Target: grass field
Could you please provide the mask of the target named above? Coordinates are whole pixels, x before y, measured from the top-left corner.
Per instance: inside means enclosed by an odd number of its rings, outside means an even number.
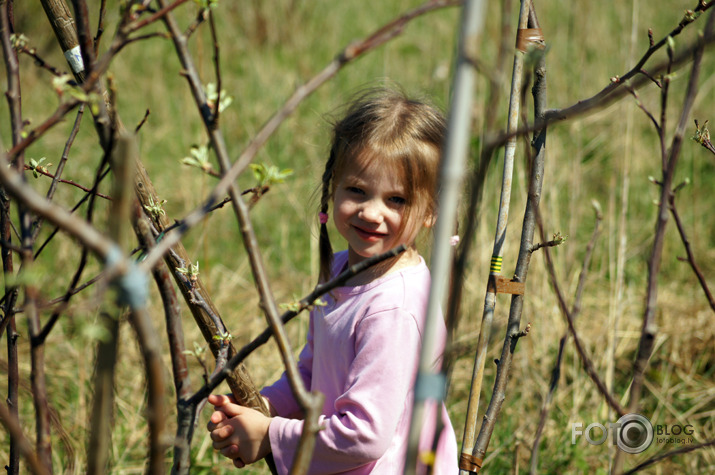
[[[561,231],[568,241],[551,251],[563,291],[572,302],[585,249],[594,227],[592,200],[598,201],[604,213],[603,232],[597,242],[576,327],[598,372],[625,405],[643,316],[647,274],[660,190],[648,177],[661,177],[659,140],[655,128],[631,96],[584,117],[553,125],[549,131],[541,210],[548,235]],[[444,109],[448,108],[459,11],[452,7],[410,22],[401,36],[351,64],[299,106],[258,155],[257,161],[295,170],[285,184],[273,187],[251,213],[278,302],[291,302],[311,291],[317,275],[314,193],[325,161],[331,115],[358,89],[385,81],[399,83],[409,92],[428,96]],[[279,0],[223,1],[215,9],[220,48],[222,86],[234,101],[221,115],[221,125],[232,157],[237,157],[261,126],[292,92],[325,66],[345,46],[420,3],[416,0],[373,1]],[[693,425],[693,444],[715,439],[715,316],[688,264],[677,259],[686,254],[671,219],[667,232],[660,277],[657,316],[658,331],[640,409],[656,426]],[[179,219],[201,202],[216,180],[180,163],[193,145],[208,141],[170,40],[156,37],[128,45],[109,67],[116,90],[117,111],[128,128],[139,123],[148,108],[150,113],[138,136],[141,156],[171,218]],[[615,76],[625,73],[647,49],[649,28],[657,42],[678,24],[685,10],[695,8],[696,0],[573,2],[558,0],[535,3],[547,45],[548,107],[563,108],[598,93]],[[517,347],[505,403],[490,444],[484,470],[493,473],[527,473],[536,427],[561,337],[567,329],[546,274],[542,253],[536,252],[530,267],[523,321],[531,321],[532,331]],[[84,473],[97,317],[108,301],[92,286],[76,298],[45,344],[50,403],[59,418],[52,439],[55,472]],[[187,235],[183,243],[200,264],[201,275],[239,347],[265,328],[235,220],[227,207],[215,212]],[[571,444],[571,424],[616,421],[585,372],[570,339],[539,452],[539,473],[607,473],[614,450],[609,443],[592,447],[582,438]],[[690,181],[678,194],[677,204],[696,259],[712,289],[715,285],[715,157],[691,139],[694,121],[715,120],[715,57],[712,49],[706,51],[696,97],[674,182]],[[447,403],[460,442],[492,248],[501,177],[501,151],[488,173],[474,255],[469,272],[457,342],[463,350],[453,371]],[[142,362],[131,328],[124,322],[117,373],[115,419],[109,472],[119,474],[142,473],[146,459],[147,433]],[[486,110],[489,75],[497,58],[501,2],[489,2],[478,51],[485,70],[476,84],[474,137],[479,137],[487,116],[495,114],[498,127],[505,126],[511,65],[501,82],[505,98],[496,110]],[[39,257],[33,277],[46,301],[63,293],[81,252],[74,241],[58,236]],[[49,74],[26,56],[20,58],[23,113],[32,128],[43,121],[58,104]],[[64,60],[40,8],[15,3],[15,25],[45,61],[65,70]],[[63,178],[90,185],[101,155],[90,116],[86,113]],[[516,260],[528,178],[522,143],[518,149],[504,267],[509,276]],[[714,446],[649,466],[645,473],[715,473]],[[21,414],[24,430],[34,441],[34,416],[29,389],[30,365],[25,318],[17,316],[21,340]],[[71,115],[27,150],[26,157],[57,164],[75,116]],[[214,453],[203,428],[205,413],[193,444],[193,473],[229,473],[233,467]],[[272,382],[283,370],[274,344],[269,343],[246,362],[257,385]],[[206,23],[192,37],[189,44],[204,83],[215,82],[212,41]],[[666,143],[670,142],[681,108],[690,71],[687,65],[673,74],[667,110]],[[499,295],[488,361],[499,356],[509,301]],[[657,441],[642,454],[625,456],[625,469],[682,445]],[[652,84],[639,91],[640,102],[656,117],[660,117],[660,90]],[[297,351],[303,343],[308,322],[305,314],[289,324],[288,332]],[[705,26],[705,15],[675,39],[676,51],[691,43]],[[0,138],[5,150],[11,142],[7,101],[0,104]],[[103,45],[107,46],[119,17],[117,2],[109,1]],[[57,202],[71,207],[84,193],[65,184],[56,195]],[[479,417],[489,401],[495,367],[487,363]],[[203,340],[186,311],[184,330],[188,347]],[[152,313],[163,336],[163,310],[157,293],[152,293]],[[185,27],[197,10],[191,1],[174,12]],[[166,394],[167,433],[174,433],[174,394]],[[94,223],[103,230],[107,217],[107,203],[99,202]],[[45,194],[50,178],[28,176],[33,188]],[[10,436],[0,432],[0,460],[7,461]],[[202,369],[194,363],[192,381],[198,389]],[[84,275],[88,279],[102,268],[94,260]],[[254,186],[249,172],[238,179],[242,187]],[[644,68],[666,60],[662,50]],[[479,140],[475,138],[470,160],[477,161]],[[244,473],[267,473],[262,463]],[[512,26],[516,21],[518,3],[512,0]],[[52,229],[47,225],[38,239],[43,242]],[[170,368],[168,349],[165,353],[167,376]],[[8,358],[0,356],[3,372]]]

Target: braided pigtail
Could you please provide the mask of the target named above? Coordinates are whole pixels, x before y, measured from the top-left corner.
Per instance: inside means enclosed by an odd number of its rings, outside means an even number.
[[[322,183],[320,207],[320,230],[319,239],[320,267],[319,282],[327,282],[330,278],[333,256],[333,252],[328,233],[327,224],[327,216],[331,194],[331,185],[335,160],[335,151],[332,149],[322,177]]]

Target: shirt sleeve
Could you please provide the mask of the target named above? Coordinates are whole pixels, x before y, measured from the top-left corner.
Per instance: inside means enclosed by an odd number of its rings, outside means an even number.
[[[373,314],[364,318],[356,327],[355,344],[355,357],[349,368],[343,393],[335,400],[333,415],[321,417],[321,429],[317,435],[313,459],[309,472],[313,474],[335,473],[371,465],[385,453],[394,438],[399,423],[412,403],[410,395],[421,344],[421,339],[417,323],[412,315],[398,308]],[[269,431],[272,450],[279,473],[287,473],[293,461],[304,421],[277,417],[271,423]]]
[[[302,417],[302,410],[299,405],[293,394],[286,372],[283,372],[282,376],[273,384],[262,389],[260,393],[270,401],[278,416],[289,418]],[[312,376],[313,348],[313,317],[311,312],[308,334],[306,343],[299,356],[298,365],[299,373],[306,388],[310,389]]]

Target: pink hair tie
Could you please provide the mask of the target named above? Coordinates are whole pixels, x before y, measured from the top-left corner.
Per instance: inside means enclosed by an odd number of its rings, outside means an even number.
[[[328,214],[323,212],[320,212],[319,215],[319,220],[321,224],[326,224],[328,221]]]
[[[455,235],[450,238],[450,244],[451,246],[455,246],[459,243],[460,239],[458,235]]]

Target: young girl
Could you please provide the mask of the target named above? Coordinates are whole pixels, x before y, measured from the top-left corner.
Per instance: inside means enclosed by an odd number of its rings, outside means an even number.
[[[430,283],[429,269],[413,245],[421,229],[430,227],[436,219],[436,192],[440,150],[445,132],[445,119],[436,109],[387,89],[362,94],[349,108],[345,117],[335,124],[332,146],[322,179],[320,218],[321,281],[326,281],[358,262],[404,243],[408,249],[404,253],[357,276],[325,298],[329,305],[312,310],[307,342],[299,357],[299,369],[307,388],[326,395],[310,473],[403,474],[413,400],[413,389],[419,357]],[[214,447],[240,467],[272,453],[279,473],[289,472],[303,427],[300,411],[285,374],[275,383],[261,391],[271,407],[271,418],[236,404],[230,397],[213,395],[209,399],[215,410],[208,425]],[[428,413],[422,433],[421,451],[428,454],[435,439],[435,411],[441,410],[442,426],[434,459],[433,474],[457,474],[457,443],[444,406]],[[330,202],[335,227],[348,243],[348,249],[333,255],[326,225]],[[434,356],[437,365],[442,351]],[[442,341],[447,331],[441,327]]]

